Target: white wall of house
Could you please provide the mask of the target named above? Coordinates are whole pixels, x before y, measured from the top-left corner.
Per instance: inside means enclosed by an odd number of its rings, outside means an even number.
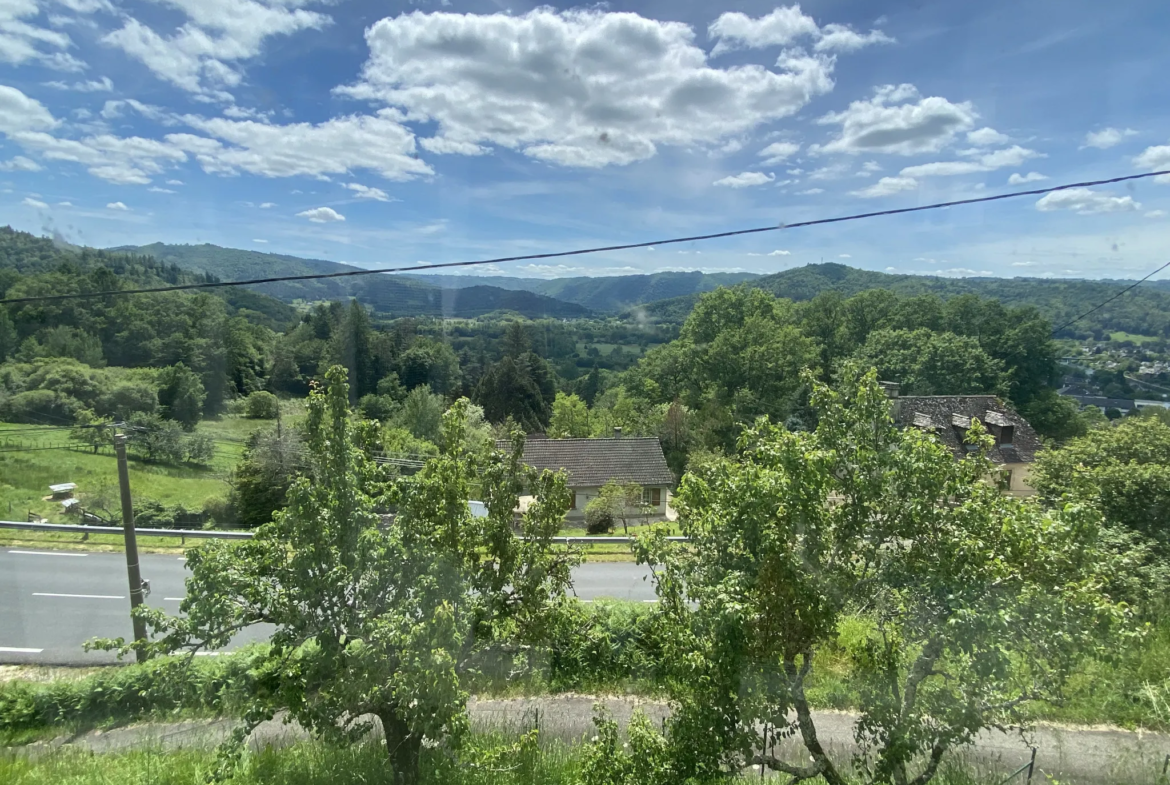
[[[1028,497],[1034,495],[1036,492],[1029,482],[1032,470],[1032,463],[1008,463],[1001,466],[1003,472],[1010,472],[1010,482],[1005,485],[1004,492],[1008,495],[1015,497]]]
[[[569,489],[575,493],[575,507],[570,509],[566,517],[569,522],[578,523],[584,523],[584,510],[589,501],[597,497],[600,492],[600,487],[588,486],[584,486]],[[668,518],[668,504],[670,497],[670,490],[668,486],[657,486],[659,502],[656,506],[649,506],[650,513],[645,519]],[[655,486],[644,486],[644,492],[654,490]]]

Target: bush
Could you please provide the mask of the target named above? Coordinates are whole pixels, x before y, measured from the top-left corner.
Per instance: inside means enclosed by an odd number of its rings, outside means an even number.
[[[358,403],[358,410],[364,418],[379,421],[386,421],[392,418],[401,407],[391,396],[370,394],[362,397]]]
[[[615,524],[615,520],[612,510],[609,505],[599,498],[590,501],[586,506],[585,512],[586,530],[587,534],[596,535],[611,533]]]
[[[660,677],[661,647],[657,608],[640,603],[598,601],[591,603],[569,602],[560,609],[549,625],[548,658],[548,683],[552,689],[582,691],[603,690],[626,686],[632,681],[656,683]]]
[[[39,389],[19,393],[4,400],[0,410],[0,418],[8,422],[33,424],[66,425],[74,423],[75,414],[83,408],[80,402],[70,396],[49,390]]]
[[[208,513],[201,511],[189,510],[180,504],[172,505],[165,505],[153,499],[144,499],[135,505],[135,524],[141,528],[184,529],[197,529],[202,528],[209,518]]]
[[[272,420],[278,418],[280,411],[280,402],[274,394],[264,391],[250,393],[245,400],[245,417],[252,419]]]

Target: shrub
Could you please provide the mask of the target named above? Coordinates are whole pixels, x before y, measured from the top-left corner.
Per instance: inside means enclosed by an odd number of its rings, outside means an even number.
[[[611,506],[599,497],[592,500],[586,505],[585,516],[587,534],[606,534],[613,531],[615,520]]]
[[[401,407],[391,396],[370,394],[362,397],[358,403],[358,409],[362,416],[369,420],[386,421],[391,419]]]
[[[249,394],[245,400],[245,417],[252,419],[272,420],[278,418],[280,410],[280,403],[275,395],[266,391],[259,391]]]
[[[4,400],[0,414],[0,418],[8,422],[59,425],[73,424],[75,414],[83,408],[80,402],[73,398],[55,391],[38,389],[19,393]]]

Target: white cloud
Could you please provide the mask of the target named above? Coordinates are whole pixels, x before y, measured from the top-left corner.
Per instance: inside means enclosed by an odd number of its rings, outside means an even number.
[[[938,151],[948,144],[956,134],[971,128],[979,115],[969,102],[955,103],[938,96],[922,98],[912,84],[878,86],[872,99],[852,102],[846,110],[827,114],[816,121],[823,125],[841,125],[841,133],[827,144],[810,148],[812,153],[882,153],[908,155]]]
[[[1032,261],[1025,261],[1021,262],[1013,262],[1012,265],[1014,267],[1021,267],[1034,266],[1036,263]]]
[[[147,188],[148,192],[158,193],[163,194],[172,194],[176,193],[175,191],[170,189],[155,186],[151,186],[153,187]]]
[[[46,107],[37,100],[26,95],[16,88],[0,85],[0,132],[10,135],[25,131],[40,131],[54,128],[58,123]]]
[[[0,4],[0,64],[21,65],[28,63],[37,63],[55,70],[70,72],[80,72],[87,66],[65,51],[74,45],[68,34],[39,26],[31,22],[42,12],[36,0],[3,0]]]
[[[223,109],[224,116],[236,119],[255,119],[263,122],[269,118],[274,113],[270,110],[267,112],[235,105],[230,105]]]
[[[1145,213],[1144,216],[1148,218],[1157,218],[1164,217],[1168,214],[1166,211],[1159,209],[1155,210],[1152,210]]]
[[[883,177],[873,185],[861,190],[851,192],[852,195],[864,198],[878,198],[917,188],[918,182],[912,177],[899,176],[897,177]]]
[[[264,202],[259,205],[259,209],[269,209],[276,206],[276,203],[270,202]]]
[[[1109,127],[1099,131],[1087,133],[1082,148],[1090,147],[1104,150],[1115,146],[1123,141],[1127,137],[1138,134],[1135,130],[1127,128],[1123,130]]]
[[[1151,171],[1161,171],[1170,170],[1170,145],[1150,146],[1144,151],[1133,159],[1134,166]],[[1170,175],[1162,175],[1155,178],[1156,182],[1165,183],[1170,181]]]
[[[992,146],[1005,144],[1010,140],[1008,136],[997,131],[989,127],[984,127],[977,130],[971,131],[966,134],[966,138],[969,143],[978,146]]]
[[[809,173],[808,179],[813,180],[831,180],[843,178],[849,174],[851,169],[849,163],[841,161],[814,170]]]
[[[305,29],[320,29],[332,22],[329,16],[297,7],[311,4],[315,0],[165,0],[164,4],[184,13],[187,20],[170,35],[165,37],[133,17],[126,17],[121,28],[106,35],[102,40],[143,63],[159,78],[189,92],[221,100],[231,100],[225,89],[238,85],[242,77],[237,64],[260,54],[266,37],[288,35]]]
[[[720,15],[708,28],[708,36],[717,42],[711,53],[713,57],[735,49],[787,46],[805,38],[813,39],[813,50],[820,52],[851,52],[871,44],[893,42],[892,38],[877,30],[862,35],[846,25],[828,24],[822,29],[812,17],[803,13],[799,5],[778,7],[765,16],[754,18],[740,12],[727,12]]]
[[[97,80],[90,80],[75,82],[71,84],[59,80],[55,81],[46,82],[45,86],[56,89],[73,91],[78,92],[109,92],[113,90],[113,84],[109,77],[104,76]]]
[[[824,192],[823,188],[811,188],[797,192],[798,195],[814,195],[819,194]]]
[[[776,142],[769,145],[759,152],[758,155],[765,159],[761,164],[767,166],[780,164],[786,159],[796,153],[800,150],[800,145],[792,142]]]
[[[841,254],[840,253],[838,258],[846,259],[850,259],[851,257],[852,259],[851,254],[845,253]]]
[[[359,199],[368,199],[380,201],[390,201],[386,192],[375,187],[370,187],[357,183],[348,183],[343,186],[354,192]]]
[[[875,161],[868,161],[863,164],[859,174],[863,176],[867,176],[882,170],[882,167]]]
[[[22,204],[31,207],[39,209],[48,209],[48,204],[42,201],[29,197],[27,197],[22,200]]]
[[[900,175],[911,177],[952,176],[991,171],[1004,167],[1017,166],[1024,161],[1033,158],[1046,156],[1035,151],[1015,145],[1001,150],[982,153],[976,151],[979,157],[974,161],[953,161],[935,162],[902,168]]]
[[[774,250],[766,255],[770,257],[787,256],[791,255],[791,252],[787,250]]]
[[[218,118],[209,119],[189,115],[182,118],[186,123],[216,139],[186,134],[172,134],[165,138],[174,146],[193,154],[206,172],[232,175],[240,170],[268,177],[309,176],[346,173],[354,169],[370,169],[391,180],[404,180],[433,173],[430,166],[415,156],[416,150],[413,133],[399,122],[401,114],[390,108],[373,115],[339,116],[319,124],[301,123],[283,125]]]
[[[184,185],[183,181],[176,179],[170,179],[166,180],[166,185],[179,186]]]
[[[59,201],[57,206],[62,207],[71,207],[73,206],[71,202],[67,201],[61,201],[60,203]]]
[[[267,244],[269,241],[265,239],[260,239],[254,238],[253,237],[252,242],[262,244]]]
[[[1048,177],[1037,172],[1032,171],[1024,175],[1017,173],[1013,173],[1008,180],[1008,185],[1019,185],[1033,182],[1046,181]]]
[[[738,189],[739,188],[749,187],[762,185],[770,183],[775,180],[775,175],[771,173],[766,174],[759,172],[744,172],[738,175],[724,177],[714,182],[715,186],[724,186]]]
[[[1074,188],[1047,194],[1036,202],[1036,208],[1041,211],[1071,210],[1083,215],[1088,214],[1133,211],[1140,209],[1141,205],[1128,196],[1119,197],[1093,191],[1087,188]]]
[[[304,217],[315,223],[342,222],[346,220],[345,217],[329,207],[319,207],[297,213],[297,217]]]
[[[795,114],[815,96],[832,90],[832,57],[793,52],[782,55],[774,71],[753,64],[722,69],[709,66],[707,55],[694,43],[695,33],[687,24],[647,19],[636,14],[584,10],[556,11],[543,6],[522,15],[470,15],[416,12],[380,20],[368,29],[366,37],[371,53],[357,84],[337,89],[340,93],[402,108],[411,121],[434,121],[439,128],[433,138],[419,141],[424,149],[438,153],[482,153],[487,144],[520,151],[531,157],[563,166],[590,167],[626,164],[654,156],[660,145],[693,146],[717,145],[764,123]]]
[[[18,155],[7,161],[0,162],[0,171],[20,171],[33,172],[40,171],[43,167],[31,159]]]
[[[80,140],[61,139],[44,132],[25,131],[9,135],[28,150],[33,150],[46,159],[75,162],[87,167],[90,174],[116,184],[150,184],[152,175],[161,174],[165,166],[186,161],[187,157],[184,152],[167,143],[140,137],[119,137],[107,134],[86,137]]]
[[[117,201],[106,204],[107,209],[119,211],[128,211],[130,210],[122,201]]]

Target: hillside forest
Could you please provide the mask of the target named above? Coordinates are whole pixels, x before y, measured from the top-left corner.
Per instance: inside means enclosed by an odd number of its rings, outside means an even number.
[[[108,422],[124,422],[134,428],[130,451],[142,462],[218,469],[228,482],[222,499],[208,499],[202,506],[231,521],[264,522],[295,473],[297,428],[284,428],[279,446],[258,425],[307,395],[333,364],[348,369],[351,404],[380,426],[378,451],[414,457],[436,453],[442,412],[456,399],[469,398],[483,439],[512,427],[553,436],[658,435],[675,475],[681,476],[692,456],[733,452],[744,427],[761,417],[795,431],[816,427],[808,377],[831,383],[851,362],[876,368],[880,379],[899,381],[905,394],[995,393],[1013,404],[1043,436],[1057,443],[1083,434],[1097,418],[1056,393],[1064,369],[1045,306],[966,291],[892,286],[880,275],[826,265],[790,271],[792,298],[775,295],[777,277],[741,280],[728,288],[700,278],[657,279],[646,286],[710,290],[608,314],[569,303],[587,316],[551,318],[546,307],[496,310],[468,318],[442,318],[417,311],[405,316],[350,298],[284,301],[239,287],[13,304],[0,307],[0,421],[24,426],[70,427],[73,440],[100,452],[108,446]],[[219,280],[206,263],[199,273],[148,254],[78,248],[4,228],[0,233],[0,299],[102,291]],[[237,441],[238,462],[225,467],[213,425],[226,417],[256,420]],[[577,282],[575,291],[598,308],[604,289]],[[1151,309],[1145,325],[1160,335],[1162,315]],[[680,313],[680,300],[689,300],[682,319],[652,317],[654,313]],[[407,285],[424,294],[438,288],[422,280]]]

